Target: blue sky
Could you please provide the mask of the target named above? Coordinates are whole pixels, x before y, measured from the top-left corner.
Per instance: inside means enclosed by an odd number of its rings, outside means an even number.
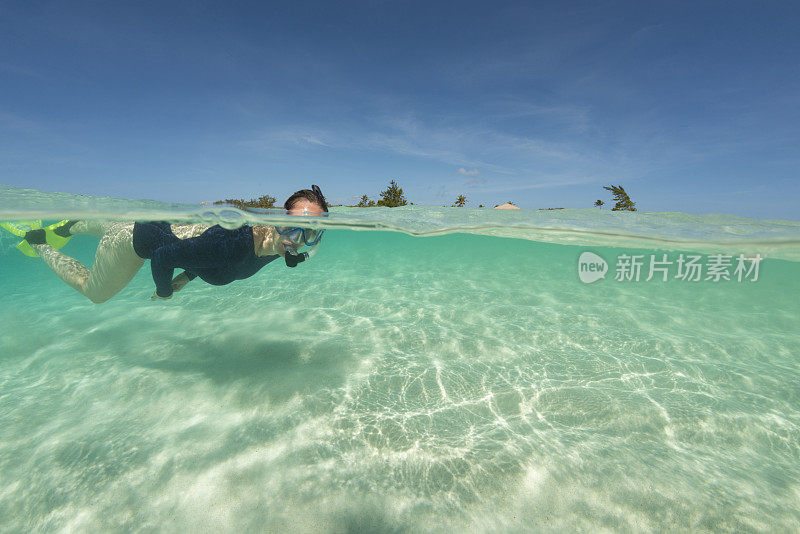
[[[296,189],[318,183],[332,202],[350,202],[365,192],[374,198],[394,177],[413,203],[449,206],[463,192],[472,206],[514,201],[523,208],[590,207],[595,199],[611,200],[602,185],[622,183],[643,211],[729,212],[750,217],[800,219],[800,2],[442,2],[380,1],[358,2],[0,2],[0,183],[76,193],[187,202],[272,194],[282,200]]]

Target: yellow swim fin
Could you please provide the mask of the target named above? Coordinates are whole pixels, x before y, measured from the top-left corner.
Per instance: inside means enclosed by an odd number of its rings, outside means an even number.
[[[45,227],[46,235],[46,242],[56,249],[60,249],[62,247],[70,240],[72,236],[67,237],[63,237],[56,234],[52,231],[70,221],[67,220],[63,220],[61,221]]]
[[[16,236],[24,238],[28,231],[42,228],[41,224],[41,220],[35,220],[33,221],[0,222],[1,227]],[[63,237],[59,236],[53,232],[54,229],[64,224],[69,221],[65,220],[54,224],[44,227],[47,243],[57,249],[61,248],[69,241],[70,237]],[[32,257],[38,257],[38,255],[31,245],[23,239],[16,247],[21,252],[26,255]]]
[[[19,237],[24,237],[27,231],[41,228],[41,220],[34,220],[30,221],[1,222],[0,223],[0,227]]]

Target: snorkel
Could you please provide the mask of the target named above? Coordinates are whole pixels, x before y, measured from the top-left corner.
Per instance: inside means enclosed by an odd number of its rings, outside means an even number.
[[[318,250],[324,230],[312,230],[317,234],[315,240],[309,243],[304,236],[309,229],[301,228],[287,228],[285,229],[279,229],[278,232],[283,238],[300,232],[303,236],[302,241],[298,241],[292,240],[291,243],[283,242],[285,253],[284,260],[288,267],[294,267],[298,264],[310,259],[315,256]],[[308,245],[309,249],[300,253],[297,249],[304,245]]]
[[[294,267],[298,264],[301,263],[314,256],[317,250],[313,250],[306,252],[301,252],[299,253],[288,247],[286,250],[287,253],[284,257],[287,267]]]
[[[276,230],[280,236],[285,253],[284,257],[287,267],[295,267],[299,264],[315,256],[318,250],[324,230],[323,229],[294,227],[277,227]],[[327,214],[327,205],[320,189],[317,185],[312,185],[312,191],[317,201]],[[304,246],[309,246],[307,251],[300,252],[299,249]]]

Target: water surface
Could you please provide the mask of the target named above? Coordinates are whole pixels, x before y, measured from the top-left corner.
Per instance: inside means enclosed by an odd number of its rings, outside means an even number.
[[[411,207],[394,209],[336,209],[318,224],[329,227],[318,256],[292,270],[275,262],[247,280],[216,288],[196,280],[170,301],[150,302],[153,286],[148,263],[126,289],[106,304],[94,305],[57,279],[42,262],[19,254],[9,233],[0,240],[0,531],[97,530],[371,532],[601,530],[793,531],[800,528],[800,337],[797,332],[800,223],[710,215],[615,213],[597,210],[519,211]],[[189,220],[235,226],[245,221],[281,222],[281,214],[51,194],[5,188],[0,191],[1,219],[84,217]],[[763,255],[758,280],[684,280],[615,281],[616,259],[622,254],[662,257],[729,255]],[[589,250],[609,262],[609,275],[590,285],[578,280],[578,257]],[[62,250],[90,265],[97,239],[78,235]]]

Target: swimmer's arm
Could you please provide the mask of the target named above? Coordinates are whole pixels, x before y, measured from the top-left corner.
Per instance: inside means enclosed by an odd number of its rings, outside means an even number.
[[[209,228],[209,226],[202,224],[197,223],[193,224],[172,224],[171,228],[174,234],[181,239],[187,239],[199,236]],[[197,276],[187,271],[184,271],[173,278],[171,285],[174,292],[180,291],[184,287]]]

